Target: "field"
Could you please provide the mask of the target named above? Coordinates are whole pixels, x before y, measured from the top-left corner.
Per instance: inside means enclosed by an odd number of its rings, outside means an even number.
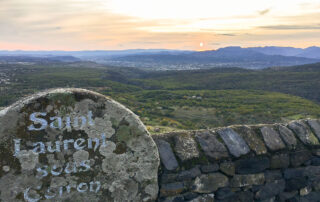
[[[193,129],[206,128],[236,124],[248,124],[282,122],[290,120],[309,117],[320,118],[320,64],[286,68],[276,68],[264,70],[247,70],[236,68],[184,71],[169,71],[163,72],[145,71],[129,68],[104,67],[96,65],[92,67],[90,63],[86,64],[58,64],[21,65],[17,64],[5,65],[0,66],[2,81],[6,78],[6,82],[0,82],[0,107],[7,106],[22,97],[44,89],[60,87],[79,87],[97,91],[109,96],[125,105],[141,117],[142,121],[147,125],[151,132],[160,132],[179,129]]]

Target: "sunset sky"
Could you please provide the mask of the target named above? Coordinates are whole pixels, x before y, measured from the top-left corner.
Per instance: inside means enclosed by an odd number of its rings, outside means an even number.
[[[231,45],[247,47],[252,46],[292,46],[297,47],[320,46],[320,0],[0,0],[0,50],[100,50],[150,48],[180,49],[197,50],[215,49]]]

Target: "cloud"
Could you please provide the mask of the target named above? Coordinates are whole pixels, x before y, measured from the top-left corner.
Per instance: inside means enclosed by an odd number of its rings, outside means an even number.
[[[270,12],[271,10],[269,7],[268,9],[262,10],[258,12],[260,15],[264,15]]]
[[[225,33],[223,34],[219,34],[217,35],[228,36],[236,36],[236,34],[233,34]]]
[[[176,48],[191,47],[198,48],[200,42],[207,44],[212,43],[212,46],[238,45],[251,40],[251,34],[264,34],[257,41],[262,44],[265,39],[271,40],[282,39],[282,34],[290,34],[293,38],[298,34],[293,31],[298,30],[315,33],[319,30],[320,25],[309,24],[320,18],[320,12],[316,11],[298,16],[280,13],[271,5],[264,5],[267,9],[259,11],[260,6],[248,10],[238,9],[242,12],[232,12],[227,8],[228,14],[224,13],[222,9],[219,15],[209,9],[208,14],[185,18],[163,18],[159,19],[135,17],[117,13],[110,9],[109,0],[64,0],[63,2],[55,0],[0,0],[0,43],[2,47],[8,49],[19,48],[19,43],[22,48],[43,49],[64,49],[68,50],[89,49],[146,48]],[[313,42],[320,42],[317,38],[312,36]],[[264,16],[257,20],[257,15]],[[305,41],[309,39],[305,33]],[[278,30],[284,30],[280,35]],[[200,4],[194,0],[195,5]],[[270,13],[271,7],[274,12]]]
[[[259,28],[273,30],[316,30],[320,29],[320,25],[272,25],[268,26],[261,26],[257,28]]]

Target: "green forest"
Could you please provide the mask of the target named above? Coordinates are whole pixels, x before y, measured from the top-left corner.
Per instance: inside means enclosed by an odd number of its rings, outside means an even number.
[[[87,63],[77,62],[75,63],[52,63],[31,65],[15,64],[0,64],[0,87],[0,107],[5,107],[23,97],[45,89],[63,87],[72,87],[83,88],[99,92],[112,98],[126,106],[138,115],[152,133],[184,129],[199,129],[238,124],[249,124],[283,122],[295,119],[320,117],[320,64],[316,64],[291,67],[272,68],[261,70],[249,70],[237,68],[216,68],[204,70],[166,71],[149,71],[132,68],[111,67]]]

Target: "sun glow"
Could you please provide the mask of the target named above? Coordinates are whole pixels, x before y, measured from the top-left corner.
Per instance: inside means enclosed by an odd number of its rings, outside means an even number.
[[[184,49],[214,49],[231,45],[244,46],[261,46],[272,45],[306,47],[320,44],[319,37],[320,33],[319,24],[316,19],[320,19],[320,0],[240,0],[226,0],[222,1],[214,0],[151,0],[64,0],[62,4],[54,0],[0,0],[0,49],[63,49],[67,50],[92,49],[124,49],[147,48]]]

